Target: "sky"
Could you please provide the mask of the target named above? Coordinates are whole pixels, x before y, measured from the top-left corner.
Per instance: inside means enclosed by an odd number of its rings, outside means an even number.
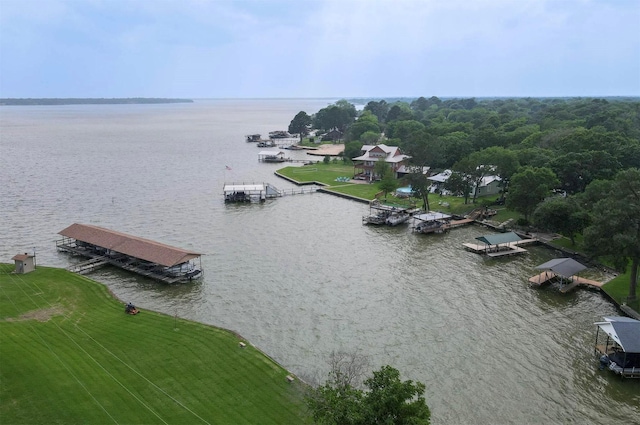
[[[98,97],[261,98],[456,97],[640,96],[640,0],[0,0],[0,97]]]

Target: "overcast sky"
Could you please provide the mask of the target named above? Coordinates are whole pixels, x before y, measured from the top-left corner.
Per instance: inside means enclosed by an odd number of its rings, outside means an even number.
[[[640,0],[214,0],[0,0],[0,97],[177,97],[198,98],[369,97],[414,96],[467,97],[498,96],[640,96]]]

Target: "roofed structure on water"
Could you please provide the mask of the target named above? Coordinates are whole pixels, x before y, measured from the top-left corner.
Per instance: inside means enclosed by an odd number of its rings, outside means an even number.
[[[193,260],[201,258],[200,253],[182,249],[147,239],[92,225],[75,223],[57,233],[63,236],[63,240],[57,241],[58,249],[98,260],[157,279],[170,282],[193,279],[201,274],[201,269],[194,264]]]
[[[570,258],[558,258],[546,262],[536,267],[536,269],[543,270],[547,270],[552,272],[560,276],[565,278],[569,278],[586,269],[587,267],[576,261]]]
[[[596,351],[602,355],[600,361],[602,367],[608,367],[611,371],[624,377],[640,378],[640,321],[628,317],[612,316],[605,316],[603,322],[594,323],[597,327],[596,338]],[[605,341],[599,341],[599,331],[603,331],[606,336]]]
[[[241,202],[264,201],[268,198],[274,198],[280,195],[280,191],[273,186],[267,183],[255,183],[247,184],[225,183],[223,190],[225,202]]]
[[[475,238],[487,245],[495,245],[506,244],[519,241],[522,239],[514,232],[506,232],[504,233],[500,233],[481,236]]]

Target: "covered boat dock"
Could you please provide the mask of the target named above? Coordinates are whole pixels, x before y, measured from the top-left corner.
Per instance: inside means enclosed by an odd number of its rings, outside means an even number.
[[[264,201],[268,198],[274,198],[280,195],[280,191],[273,186],[267,183],[254,183],[248,184],[224,183],[223,191],[225,202],[241,202]]]
[[[577,261],[570,258],[557,258],[544,263],[535,268],[539,270],[544,270],[539,274],[528,279],[530,283],[536,285],[541,286],[552,281],[560,280],[563,285],[560,290],[564,293],[568,292],[580,285],[584,285],[600,289],[603,283],[587,279],[577,276],[578,273],[588,268]]]
[[[64,237],[56,242],[57,250],[89,258],[89,260],[72,266],[70,270],[80,273],[89,272],[101,266],[109,264],[150,278],[168,283],[186,282],[201,277],[202,271],[200,262],[201,254],[174,247],[157,242],[96,226],[75,223],[57,233]],[[198,260],[197,266],[194,260]]]
[[[597,329],[596,333],[595,352],[599,355],[600,365],[601,369],[607,368],[615,373],[627,378],[640,378],[640,321],[626,317],[614,316],[604,317],[604,322],[596,322]],[[600,330],[606,335],[606,339],[599,342]]]
[[[519,246],[536,242],[537,242],[537,239],[523,239],[514,232],[505,232],[477,237],[476,240],[483,242],[483,245],[468,243],[464,243],[463,246],[469,250],[481,254],[485,254],[490,257],[498,257],[502,256],[522,253],[526,253],[527,251]]]

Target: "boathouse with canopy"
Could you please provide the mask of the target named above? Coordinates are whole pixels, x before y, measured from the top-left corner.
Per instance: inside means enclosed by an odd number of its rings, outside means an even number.
[[[640,378],[640,321],[628,317],[612,316],[604,317],[604,321],[594,323],[597,327],[596,335],[595,350],[600,356],[600,360],[601,368],[607,368],[615,373],[627,378]]]
[[[522,239],[519,235],[514,232],[506,232],[504,233],[500,233],[487,235],[476,237],[477,240],[483,243],[482,245],[477,244],[465,243],[462,245],[466,248],[474,252],[482,254],[483,253],[490,257],[495,257],[528,252],[519,245],[529,243],[537,241],[534,239]]]
[[[201,254],[120,232],[92,225],[75,223],[57,233],[64,237],[55,242],[58,250],[90,258],[83,264],[77,265],[76,271],[92,270],[100,266],[108,264],[143,275],[147,277],[169,283],[185,282],[202,276]]]
[[[600,289],[604,283],[578,276],[579,273],[587,269],[588,267],[571,258],[558,258],[545,262],[535,268],[543,271],[537,275],[529,278],[529,283],[540,286],[553,281],[559,281],[561,284],[560,292],[566,293],[579,286],[585,286],[594,289]]]
[[[558,278],[562,280],[571,280],[573,276],[588,268],[577,261],[570,258],[557,258],[546,262],[536,267],[537,270],[542,270],[541,274],[535,277],[538,281],[534,283],[542,284],[553,279]]]

